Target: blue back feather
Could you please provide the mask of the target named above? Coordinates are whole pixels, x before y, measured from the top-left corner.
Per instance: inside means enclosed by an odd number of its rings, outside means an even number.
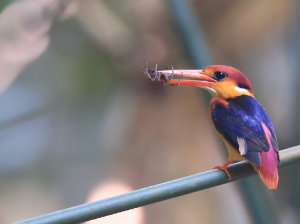
[[[228,107],[221,103],[215,104],[212,108],[212,119],[215,126],[218,132],[238,151],[239,146],[237,141],[237,137],[245,139],[247,147],[247,152],[244,156],[247,160],[258,166],[262,165],[261,164],[260,151],[269,151],[269,144],[267,139],[263,130],[262,123],[265,123],[269,129],[271,133],[271,141],[274,148],[278,154],[279,149],[274,129],[271,121],[265,109],[252,97],[245,95],[225,100],[229,103]]]

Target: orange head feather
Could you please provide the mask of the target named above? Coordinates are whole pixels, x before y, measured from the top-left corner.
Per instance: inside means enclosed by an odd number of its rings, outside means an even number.
[[[216,80],[218,82],[211,83],[210,86],[211,89],[209,89],[213,96],[219,96],[223,98],[233,98],[242,95],[248,95],[254,97],[253,94],[250,82],[249,81],[243,73],[233,67],[221,65],[211,65],[206,67],[202,70],[203,74]]]

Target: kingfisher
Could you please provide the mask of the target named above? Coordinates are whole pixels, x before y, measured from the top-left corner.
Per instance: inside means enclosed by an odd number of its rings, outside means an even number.
[[[207,90],[211,93],[212,98],[209,105],[209,113],[213,126],[222,140],[223,140],[227,148],[229,156],[228,161],[223,165],[219,165],[213,168],[225,171],[230,181],[231,177],[226,167],[236,161],[241,161],[245,160],[249,162],[259,174],[262,180],[269,189],[276,189],[277,187],[279,178],[277,168],[277,163],[280,163],[279,152],[279,148],[275,132],[270,118],[267,112],[255,98],[249,81],[242,72],[232,67],[223,65],[211,65],[199,70],[173,70],[165,70],[157,71],[157,65],[155,69],[148,69],[148,64],[145,65],[144,72],[148,78],[154,81],[160,81],[167,85],[183,85],[200,87]],[[179,79],[174,79],[173,76],[179,76]]]

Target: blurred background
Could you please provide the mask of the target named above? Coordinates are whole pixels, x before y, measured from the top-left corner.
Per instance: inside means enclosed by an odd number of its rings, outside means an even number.
[[[0,167],[0,223],[11,223],[58,210],[205,171],[227,161],[227,155],[222,142],[213,130],[207,113],[209,97],[205,91],[190,87],[171,87],[151,82],[141,72],[147,61],[152,69],[157,63],[160,70],[172,65],[177,69],[196,69],[209,63],[230,65],[244,72],[251,82],[255,96],[268,112],[273,122],[281,149],[298,145],[300,132],[299,106],[300,32],[299,2],[291,0],[240,1],[236,0],[192,0],[188,1],[174,0],[22,0],[16,1],[2,0],[0,4]],[[239,181],[100,219],[89,223],[130,223],[137,224],[190,223],[269,223],[256,215],[258,204],[266,203],[267,211],[263,214],[271,214],[277,223],[294,224],[300,223],[300,164],[279,169],[280,182],[277,191],[268,191],[257,176],[249,178],[245,182]],[[252,190],[255,196],[259,192],[267,198],[261,198],[252,205],[250,183],[256,183]],[[183,23],[185,16],[192,18],[195,23]],[[190,38],[199,38],[200,48]],[[191,26],[191,30],[186,30],[187,25]],[[197,58],[198,53],[205,58]]]

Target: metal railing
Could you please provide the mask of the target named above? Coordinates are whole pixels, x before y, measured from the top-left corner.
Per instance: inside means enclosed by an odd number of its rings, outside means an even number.
[[[227,175],[222,171],[215,169],[186,177],[155,185],[137,190],[127,193],[93,202],[84,204],[33,218],[15,223],[16,224],[55,224],[53,223],[65,224],[78,223],[106,216],[120,212],[147,205],[180,196],[209,188],[252,176],[257,174],[248,162],[241,162],[230,165],[228,168],[232,178],[229,182]],[[280,167],[283,167],[300,162],[300,146],[295,147],[280,151],[281,165]]]

